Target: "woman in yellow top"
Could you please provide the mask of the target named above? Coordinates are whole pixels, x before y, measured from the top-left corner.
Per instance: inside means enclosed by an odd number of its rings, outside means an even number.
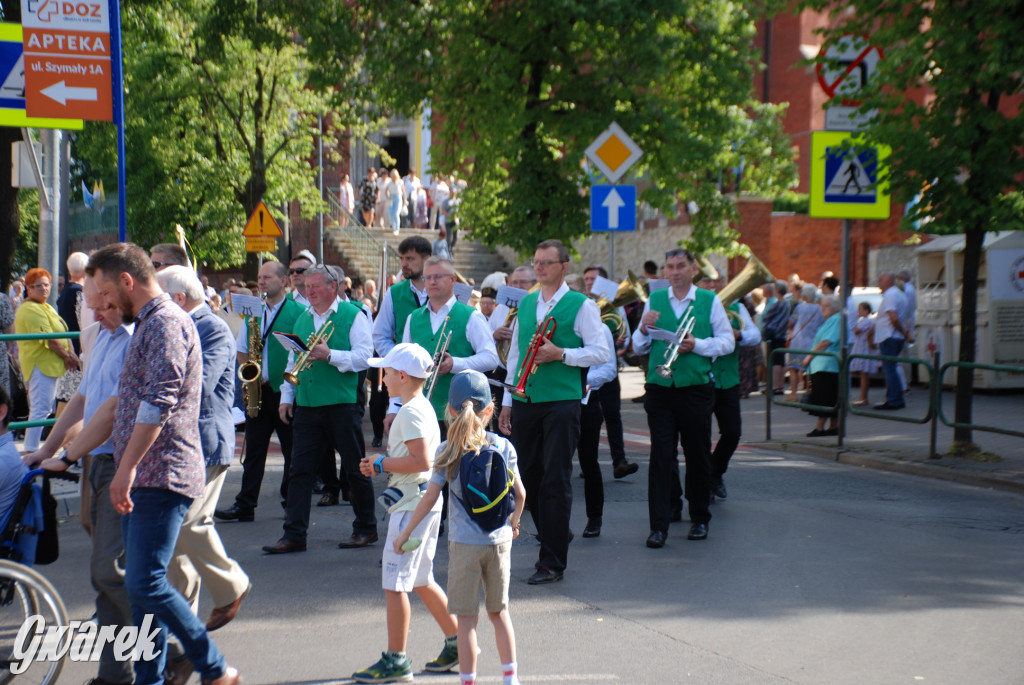
[[[68,369],[78,369],[79,361],[67,339],[21,341],[18,346],[22,373],[27,382],[30,410],[29,421],[44,420],[51,412],[55,398],[57,381]],[[17,311],[15,317],[15,331],[19,334],[66,332],[67,327],[55,309],[46,302],[52,286],[52,278],[45,269],[33,268],[25,276],[26,298]],[[41,426],[27,429],[23,450],[30,452],[38,451],[42,430]]]

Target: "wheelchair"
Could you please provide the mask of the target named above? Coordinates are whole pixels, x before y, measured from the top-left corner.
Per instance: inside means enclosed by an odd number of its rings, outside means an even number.
[[[14,506],[0,518],[0,685],[15,681],[20,685],[55,683],[64,665],[73,635],[70,630],[54,631],[43,634],[22,629],[30,617],[41,617],[43,625],[50,629],[69,625],[66,608],[57,590],[44,576],[32,568],[33,564],[52,563],[58,557],[56,501],[50,493],[49,481],[54,478],[78,482],[78,474],[54,472],[37,469],[25,474]],[[50,654],[54,657],[37,661],[36,654]],[[28,649],[37,634],[36,650]]]

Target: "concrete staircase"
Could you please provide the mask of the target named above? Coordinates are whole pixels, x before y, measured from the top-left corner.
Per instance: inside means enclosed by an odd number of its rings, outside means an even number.
[[[375,279],[379,277],[382,250],[381,245],[388,245],[388,272],[397,273],[401,270],[397,247],[402,240],[413,235],[419,235],[431,242],[436,238],[436,231],[403,228],[397,237],[391,231],[382,229],[367,229],[363,226],[336,224],[325,229],[325,235],[333,247],[342,257],[348,275]],[[510,274],[513,268],[499,254],[477,241],[466,240],[460,236],[453,254],[454,264],[459,273],[479,286],[486,276],[495,271],[502,271]]]

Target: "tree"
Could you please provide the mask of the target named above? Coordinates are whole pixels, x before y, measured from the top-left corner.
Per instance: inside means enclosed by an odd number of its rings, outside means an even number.
[[[893,4],[884,0],[855,0],[832,13],[833,26],[822,34],[827,41],[844,35],[871,36],[871,42],[883,48],[887,57],[861,91],[862,111],[878,110],[877,117],[863,138],[893,147],[891,165],[880,181],[891,186],[895,201],[906,202],[919,193],[921,197],[906,218],[906,225],[927,217],[929,233],[965,235],[959,361],[975,360],[978,275],[984,238],[987,231],[1022,227],[1022,200],[1016,192],[1024,171],[1024,118],[1019,117],[1024,84],[1019,67],[1024,63],[1024,14],[1017,5],[996,0]],[[973,370],[961,368],[957,370],[955,421],[968,424],[972,416]],[[956,428],[953,440],[969,448],[973,438],[971,429]],[[837,6],[824,0],[807,0],[799,6],[825,12]]]
[[[589,231],[587,188],[598,180],[584,168],[584,149],[614,120],[645,150],[633,174],[647,185],[641,199],[660,209],[675,213],[686,200],[698,203],[693,242],[706,249],[727,245],[734,236],[726,221],[736,215],[733,202],[720,190],[719,173],[744,166],[742,191],[775,196],[795,179],[789,144],[777,121],[782,108],[754,101],[751,84],[757,63],[751,41],[755,27],[743,4],[719,0],[512,0],[493,2],[442,0],[401,3],[373,0],[360,4],[367,42],[367,67],[384,99],[405,115],[429,104],[433,133],[431,166],[434,173],[458,170],[470,181],[461,208],[465,223],[484,243],[509,245],[521,253],[530,253],[541,239],[556,237],[569,244]]]
[[[244,254],[240,229],[262,198],[271,208],[298,199],[305,214],[311,215],[323,205],[315,184],[317,170],[312,162],[319,114],[326,115],[328,137],[364,118],[358,80],[358,42],[345,27],[353,25],[351,10],[329,1],[247,0],[125,0],[124,6],[129,232],[132,239],[145,245],[172,238],[175,223],[183,225],[200,262],[217,268],[240,264]],[[113,131],[109,125],[89,125],[75,149],[110,188],[114,178]],[[254,276],[255,260],[247,266]]]

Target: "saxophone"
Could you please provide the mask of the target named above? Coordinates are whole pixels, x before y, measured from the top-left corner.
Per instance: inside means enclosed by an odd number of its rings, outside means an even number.
[[[243,394],[246,406],[246,414],[251,418],[257,418],[261,405],[262,361],[262,339],[260,333],[260,322],[257,316],[249,316],[247,323],[249,334],[248,342],[249,354],[249,360],[238,367],[237,374],[239,379],[243,384]]]

